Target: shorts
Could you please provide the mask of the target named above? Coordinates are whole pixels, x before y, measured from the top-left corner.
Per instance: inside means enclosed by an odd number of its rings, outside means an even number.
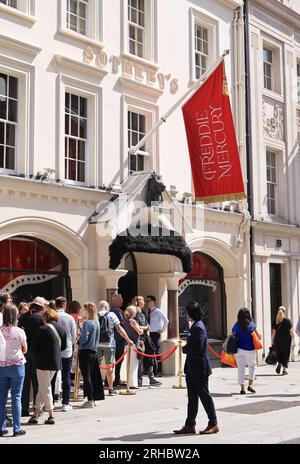
[[[97,357],[100,365],[101,361],[102,361],[103,364],[103,356],[104,358],[104,363],[105,365],[109,365],[115,362],[115,355],[116,349],[113,347],[98,347],[97,350]]]

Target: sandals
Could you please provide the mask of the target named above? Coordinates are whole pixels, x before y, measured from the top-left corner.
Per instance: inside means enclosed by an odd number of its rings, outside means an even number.
[[[54,417],[48,417],[47,421],[46,419],[44,423],[44,424],[53,425],[55,424],[55,420]]]
[[[38,424],[38,417],[35,416],[31,416],[29,420],[28,419],[28,424]]]

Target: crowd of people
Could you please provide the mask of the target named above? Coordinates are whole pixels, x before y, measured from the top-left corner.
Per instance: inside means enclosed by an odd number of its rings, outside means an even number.
[[[109,397],[117,394],[116,387],[122,385],[121,370],[126,345],[132,346],[128,388],[137,389],[143,385],[143,374],[147,375],[151,386],[159,387],[162,383],[155,378],[161,375],[161,364],[157,363],[155,357],[141,357],[142,352],[151,356],[160,354],[161,334],[166,331],[169,321],[157,306],[155,296],[149,294],[146,299],[137,295],[123,311],[123,300],[121,294],[113,294],[110,303],[102,299],[97,306],[92,302],[81,304],[75,300],[68,304],[65,297],[58,297],[54,300],[48,301],[38,296],[29,304],[23,302],[16,308],[10,295],[4,292],[0,297],[0,437],[7,435],[7,402],[9,390],[11,391],[11,403],[14,437],[27,433],[21,428],[21,416],[29,416],[28,424],[37,424],[44,411],[48,414],[45,424],[55,424],[54,403],[62,388],[62,412],[72,410],[70,403],[72,373],[78,373],[78,365],[83,381],[83,395],[85,400],[80,407],[85,408],[94,408],[97,402],[105,399],[103,376],[100,369],[105,369]],[[186,354],[185,369],[188,396],[187,417],[184,427],[173,431],[177,434],[196,433],[195,427],[200,399],[208,417],[208,425],[200,434],[211,434],[219,431],[214,401],[209,391],[209,377],[212,373],[208,353],[208,338],[200,303],[192,302],[185,308],[190,325],[187,342],[182,351]],[[232,329],[237,345],[236,359],[238,368],[238,382],[241,387],[240,394],[246,394],[245,383],[245,369],[249,368],[248,392],[256,393],[253,387],[256,371],[256,350],[253,336],[261,337],[248,309],[243,307],[238,313],[237,320]],[[286,316],[286,309],[281,306],[278,311],[272,333],[272,343],[277,354],[278,362],[275,373],[286,375],[291,348],[296,343],[291,321]],[[300,319],[296,331],[299,336]]]
[[[146,303],[142,296],[135,297],[129,306],[123,310],[123,300],[120,294],[113,294],[110,304],[103,300],[97,305],[91,301],[82,305],[75,300],[68,304],[66,298],[61,296],[49,301],[42,297],[37,297],[30,303],[22,302],[16,307],[11,296],[3,292],[0,296],[0,437],[7,435],[7,402],[9,390],[11,391],[11,404],[14,436],[24,435],[26,431],[21,428],[21,417],[29,417],[28,424],[37,424],[44,411],[48,414],[45,424],[55,425],[54,404],[62,389],[62,400],[61,411],[66,412],[72,409],[70,402],[72,380],[78,367],[83,380],[83,395],[85,400],[80,407],[85,408],[95,408],[96,402],[105,399],[104,388],[107,383],[109,397],[117,394],[116,387],[124,384],[121,379],[121,370],[126,344],[134,348],[131,353],[130,388],[137,389],[143,385],[143,373],[148,375],[150,385],[158,387],[162,384],[154,376],[162,376],[155,357],[138,356],[136,351],[152,355],[160,354],[161,334],[166,331],[169,321],[156,305],[156,298],[152,295],[147,296]],[[106,378],[104,383],[100,367],[105,368]]]

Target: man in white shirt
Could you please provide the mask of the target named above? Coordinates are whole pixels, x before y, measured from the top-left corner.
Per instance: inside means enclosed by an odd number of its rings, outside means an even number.
[[[65,297],[58,297],[55,301],[56,306],[56,310],[58,317],[58,324],[66,331],[67,341],[67,346],[65,350],[61,352],[62,360],[62,411],[66,412],[72,409],[72,407],[69,403],[70,398],[71,382],[71,372],[73,353],[74,348],[76,341],[76,325],[73,317],[65,312],[67,305],[67,301]]]
[[[120,321],[115,313],[111,312],[108,302],[103,300],[99,302],[98,309],[98,314],[100,326],[100,338],[97,353],[100,365],[102,359],[104,358],[105,365],[110,365],[115,363],[116,345],[114,334],[114,329],[126,340],[128,344],[132,345],[132,342],[127,335],[127,334],[120,324]],[[109,369],[106,369],[109,392],[109,397],[117,393],[113,388],[113,373],[114,367],[110,367]]]
[[[160,348],[161,334],[166,331],[167,327],[168,327],[169,321],[158,307],[156,307],[156,297],[152,295],[147,295],[146,301],[149,311],[150,336],[155,346],[156,350],[156,354],[160,354]],[[157,363],[154,367],[154,375],[162,377],[162,363]]]

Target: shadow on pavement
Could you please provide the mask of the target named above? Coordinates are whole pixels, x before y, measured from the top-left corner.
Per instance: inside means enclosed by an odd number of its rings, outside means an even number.
[[[285,398],[294,397],[298,397],[300,394],[294,393],[296,394],[272,394],[260,395],[254,394],[250,396],[249,394],[247,397],[248,398],[264,398],[268,397],[281,398],[281,397]]]
[[[177,436],[173,433],[166,433],[148,432],[148,433],[129,435],[127,435],[119,437],[108,437],[99,439],[99,441],[104,442],[123,441],[127,442],[128,441],[134,441],[132,442],[139,441],[143,441],[146,439],[164,439],[173,438]],[[177,435],[178,438],[180,438],[180,435]]]

